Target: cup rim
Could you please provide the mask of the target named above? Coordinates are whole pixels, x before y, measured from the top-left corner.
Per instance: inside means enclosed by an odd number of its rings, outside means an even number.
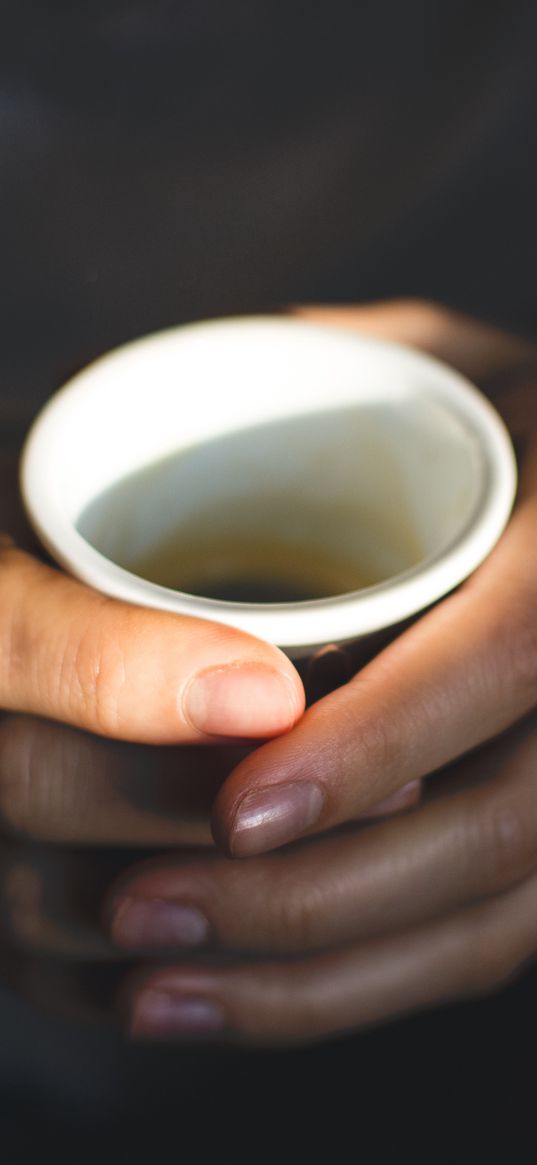
[[[516,492],[517,472],[512,443],[506,427],[491,403],[468,379],[438,359],[406,345],[339,328],[274,316],[238,316],[169,328],[123,344],[95,360],[52,395],[33,422],[23,447],[19,472],[22,499],[31,524],[52,557],[71,574],[100,591],[128,602],[227,624],[298,653],[328,643],[344,643],[397,625],[433,604],[456,587],[477,568],[493,548],[508,521]],[[63,404],[75,391],[84,396],[91,392],[94,376],[108,360],[131,354],[136,347],[166,343],[194,330],[262,327],[303,329],[367,348],[379,356],[397,354],[403,365],[430,373],[432,397],[441,393],[443,401],[477,438],[484,463],[480,501],[456,537],[444,549],[387,580],[347,594],[293,603],[239,603],[191,595],[153,583],[117,565],[89,544],[44,489],[50,435],[61,420]]]

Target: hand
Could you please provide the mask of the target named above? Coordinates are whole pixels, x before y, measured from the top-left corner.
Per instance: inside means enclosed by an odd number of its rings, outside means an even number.
[[[219,783],[247,748],[193,747],[238,738],[264,738],[289,728],[304,709],[301,682],[286,657],[275,648],[223,626],[140,609],[105,598],[44,563],[18,503],[17,463],[12,449],[0,448],[0,548],[0,707],[4,709],[0,722],[0,975],[34,999],[65,1007],[69,999],[70,965],[111,959],[97,919],[103,888],[127,860],[121,853],[147,853],[158,847],[211,844],[208,812]],[[53,966],[62,985],[49,992]]]
[[[85,1004],[77,988],[93,969],[101,986],[118,957],[100,924],[100,902],[108,882],[136,856],[173,847],[194,852],[211,847],[210,808],[221,782],[254,745],[235,740],[262,738],[289,728],[302,711],[304,698],[300,680],[286,657],[275,648],[216,624],[143,610],[105,598],[44,564],[18,503],[16,461],[9,449],[0,449],[0,527],[6,531],[0,551],[0,704],[5,710],[0,718],[0,974],[36,1001],[78,1015]],[[410,792],[383,807],[389,813],[416,796]],[[199,926],[186,920],[186,939],[199,936]]]
[[[537,454],[529,449],[516,512],[498,547],[473,578],[413,626],[344,687],[310,708],[291,732],[249,754],[221,786],[214,809],[214,829],[221,846],[249,861],[235,863],[213,854],[154,864],[125,876],[109,897],[107,915],[114,940],[125,950],[154,953],[158,942],[170,953],[177,944],[175,928],[185,911],[205,921],[198,948],[214,955],[154,969],[143,968],[124,995],[132,1029],[139,1035],[171,1037],[205,1033],[254,1042],[318,1038],[460,995],[491,989],[511,977],[537,950],[537,814],[533,789],[537,744],[534,719],[521,730],[506,731],[537,704],[537,636],[535,631],[537,502]],[[430,306],[392,305],[343,315],[368,329],[418,341],[484,381],[493,376],[505,390],[496,403],[519,418],[521,385],[525,386],[524,428],[529,431],[537,365],[533,348]],[[367,827],[352,824],[369,806],[443,767],[445,774],[429,781],[425,803],[399,818]],[[467,757],[468,752],[507,731],[504,738]]]

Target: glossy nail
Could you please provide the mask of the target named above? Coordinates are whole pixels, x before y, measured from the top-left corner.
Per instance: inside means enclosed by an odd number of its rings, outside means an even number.
[[[324,794],[319,785],[305,781],[267,788],[247,794],[240,804],[235,818],[230,843],[233,856],[248,856],[278,847],[299,837],[318,821],[323,808]]]
[[[209,934],[209,924],[201,912],[193,906],[179,904],[165,900],[148,900],[132,898],[126,898],[117,904],[112,918],[111,929],[113,939],[118,945],[130,948],[185,946],[189,947],[202,945],[207,939]]]
[[[130,1028],[132,1035],[162,1038],[180,1035],[187,1037],[201,1036],[221,1031],[226,1025],[226,1018],[219,1004],[207,998],[190,995],[176,995],[155,990],[148,990],[139,995],[133,1006]]]
[[[273,735],[289,729],[295,722],[301,710],[298,694],[290,677],[267,665],[254,662],[243,662],[205,670],[189,682],[183,696],[183,710],[186,718],[198,731],[211,735],[245,737],[260,737]]]

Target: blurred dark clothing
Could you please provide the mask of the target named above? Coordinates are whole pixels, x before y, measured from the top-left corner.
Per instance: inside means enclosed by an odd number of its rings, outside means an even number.
[[[23,426],[36,408],[71,372],[104,350],[143,333],[196,318],[266,310],[292,302],[350,302],[402,295],[430,296],[537,338],[537,150],[537,3],[508,0],[435,4],[428,0],[331,0],[331,4],[280,0],[18,0],[0,5],[0,219],[3,304],[0,319],[0,394],[7,413]],[[514,1061],[518,1037],[536,1047],[525,1017],[535,1010],[526,980],[517,1012],[517,988],[499,1000],[422,1017],[310,1051],[265,1054],[135,1049],[97,1031],[69,1028],[37,1015],[6,993],[0,1007],[0,1086],[4,1092],[4,1124],[20,1140],[3,1160],[12,1165],[50,1120],[73,1131],[110,1120],[126,1153],[143,1125],[152,1144],[154,1119],[161,1130],[176,1121],[175,1153],[187,1153],[181,1134],[189,1120],[197,1120],[201,1146],[212,1130],[217,1145],[225,1104],[240,1124],[239,1094],[269,1124],[298,1096],[311,1132],[331,1085],[341,1100],[336,1120],[351,1112],[360,1152],[360,1097],[387,1086],[401,1089],[398,1109],[388,1096],[388,1114],[416,1116],[459,1057],[469,1107],[495,1053]],[[416,1051],[423,1063],[403,1079]],[[79,1144],[71,1159],[86,1160]]]

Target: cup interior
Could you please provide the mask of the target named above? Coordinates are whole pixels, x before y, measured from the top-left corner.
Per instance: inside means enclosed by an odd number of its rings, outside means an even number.
[[[509,442],[499,419],[481,395],[450,369],[410,349],[293,321],[267,318],[220,322],[173,330],[121,348],[84,371],[47,406],[28,442],[23,468],[23,489],[32,520],[57,557],[88,582],[126,598],[221,619],[270,638],[283,645],[339,640],[386,626],[434,600],[469,573],[493,544],[508,516],[514,492],[514,465]],[[252,603],[240,591],[215,599],[214,580],[230,572],[260,585],[270,575],[284,579],[284,588]]]
[[[474,440],[459,421],[435,403],[413,400],[401,406],[375,400],[252,424],[221,437],[212,437],[148,463],[143,456],[140,465],[97,494],[76,518],[76,529],[95,549],[118,565],[159,585],[200,595],[223,581],[244,578],[246,586],[278,577],[299,595],[302,584],[305,599],[343,594],[384,582],[440,554],[454,540],[480,501],[484,481]]]

